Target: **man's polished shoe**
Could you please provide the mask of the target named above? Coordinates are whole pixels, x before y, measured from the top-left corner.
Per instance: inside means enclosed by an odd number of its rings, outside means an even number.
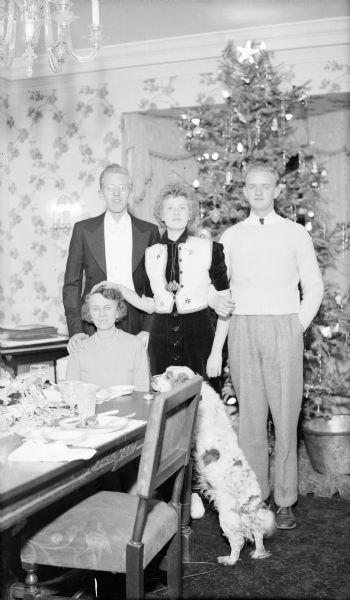
[[[296,522],[291,506],[287,507],[278,507],[276,513],[275,517],[276,527],[279,529],[284,529],[288,530],[296,527]]]

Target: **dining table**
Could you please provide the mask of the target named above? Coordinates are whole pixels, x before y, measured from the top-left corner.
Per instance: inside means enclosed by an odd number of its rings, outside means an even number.
[[[2,459],[0,465],[0,516],[1,574],[3,581],[10,577],[11,561],[9,554],[10,541],[14,531],[19,528],[25,520],[34,519],[39,512],[56,503],[107,473],[116,471],[141,455],[147,422],[155,394],[146,394],[142,392],[134,391],[130,394],[108,400],[96,406],[97,415],[117,411],[118,418],[130,415],[130,426],[116,431],[114,436],[110,435],[106,441],[102,441],[96,448],[96,453],[87,460],[75,460],[67,462],[33,461],[11,461],[5,457],[23,444],[23,438],[16,433],[0,439],[0,451]],[[191,464],[185,476],[182,501],[183,505],[182,518],[183,556],[184,562],[189,562],[194,546],[193,532],[190,526]],[[5,582],[2,598],[6,598],[6,586]]]

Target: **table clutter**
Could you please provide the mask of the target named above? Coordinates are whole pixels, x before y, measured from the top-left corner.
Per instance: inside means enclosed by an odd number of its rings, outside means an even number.
[[[96,414],[96,406],[116,398],[132,394],[134,387],[129,385],[111,387],[106,390],[100,390],[96,385],[75,381],[67,381],[57,384],[44,380],[45,368],[40,375],[33,370],[28,374],[12,378],[9,373],[0,379],[0,439],[13,435],[20,436],[22,443],[7,456],[8,461],[68,462],[80,459],[87,460],[94,455],[98,447],[135,428],[145,422],[133,419],[135,412],[122,417],[118,416],[118,409],[102,412]]]

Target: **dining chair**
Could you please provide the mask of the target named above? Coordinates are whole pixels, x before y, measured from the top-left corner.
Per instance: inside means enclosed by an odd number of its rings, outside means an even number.
[[[167,585],[169,598],[178,599],[182,597],[181,498],[185,469],[189,462],[195,421],[203,378],[195,376],[172,390],[155,397],[149,416],[139,467],[136,491],[137,495],[119,492],[101,491],[88,497],[56,518],[25,541],[21,550],[22,565],[27,573],[24,598],[38,600],[40,594],[36,572],[37,565],[48,565],[97,572],[124,573],[126,577],[126,599],[144,598],[144,569],[161,550],[166,549]],[[154,491],[166,482],[172,491],[170,503],[155,498]]]

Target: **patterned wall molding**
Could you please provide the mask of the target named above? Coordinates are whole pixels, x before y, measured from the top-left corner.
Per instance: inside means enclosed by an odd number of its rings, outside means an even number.
[[[70,85],[70,75],[76,77],[85,74],[87,80],[99,73],[104,80],[108,80],[113,72],[118,78],[123,77],[122,71],[133,71],[132,78],[147,77],[150,70],[157,76],[164,74],[164,67],[168,68],[171,63],[173,71],[180,72],[202,69],[207,70],[212,67],[220,56],[224,46],[230,38],[237,44],[243,43],[249,39],[264,40],[268,48],[276,53],[276,62],[283,62],[294,66],[296,72],[300,70],[300,77],[296,73],[298,82],[302,78],[306,66],[313,64],[313,92],[319,91],[319,73],[327,60],[339,63],[348,63],[350,40],[350,18],[338,18],[290,23],[260,27],[237,29],[125,44],[104,46],[96,59],[91,63],[80,64],[68,62],[64,66],[64,72],[61,76],[53,75],[48,66],[47,57],[41,56],[35,63],[34,78],[27,80],[21,59],[16,59],[11,69],[3,70],[1,74],[8,82],[20,80],[25,88],[42,86],[45,78],[51,79],[54,77],[61,87]],[[349,77],[342,82],[342,91],[350,90],[350,82]],[[84,79],[80,79],[79,84],[84,86]]]

